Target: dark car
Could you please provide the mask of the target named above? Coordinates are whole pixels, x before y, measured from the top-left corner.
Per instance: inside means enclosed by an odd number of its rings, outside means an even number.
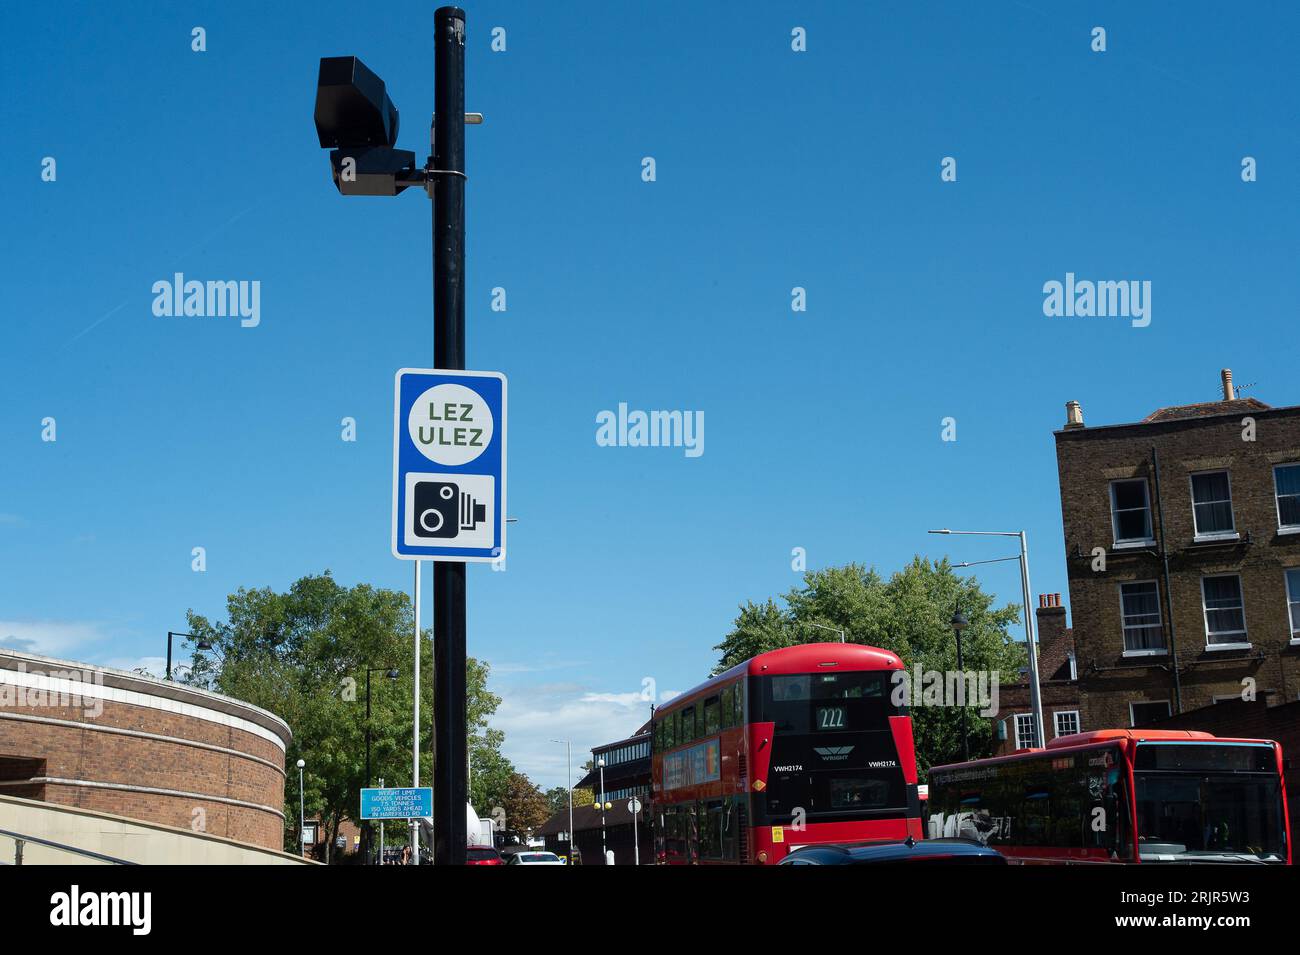
[[[796,849],[781,860],[779,865],[852,865],[907,864],[1008,865],[1006,858],[998,852],[974,840],[959,838],[946,838],[917,841],[910,838],[902,842],[857,844],[853,845],[811,845]]]

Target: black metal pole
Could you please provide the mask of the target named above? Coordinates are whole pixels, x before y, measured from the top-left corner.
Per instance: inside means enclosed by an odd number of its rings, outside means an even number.
[[[172,681],[172,646],[173,632],[169,631],[167,635],[166,680]]]
[[[963,751],[963,761],[968,763],[970,759],[967,726],[967,702],[963,697],[961,709],[961,728]],[[957,660],[958,678],[964,682],[964,672],[961,642],[961,628],[954,628],[956,638]]]
[[[435,105],[433,159],[433,239],[435,366],[444,369],[465,369],[464,288],[464,141],[465,11],[455,7],[441,7],[435,13]],[[467,825],[466,650],[466,576],[464,563],[433,562],[434,603],[434,863],[441,865],[465,865],[466,859]]]

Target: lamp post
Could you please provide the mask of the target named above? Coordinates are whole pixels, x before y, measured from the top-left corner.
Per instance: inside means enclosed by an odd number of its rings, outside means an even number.
[[[633,818],[634,850],[634,865],[639,866],[639,837],[638,828],[639,816],[641,805],[639,798],[634,794],[630,799],[628,805],[628,810],[632,814]]]
[[[1022,586],[1024,623],[1026,637],[1035,744],[1040,749],[1045,746],[1042,705],[1037,656],[1037,648],[1030,602],[1030,580],[1026,533],[1022,531],[1016,532],[996,532],[953,530],[944,528],[928,531],[932,534],[984,536],[1017,537],[1020,545],[1019,560]]]
[[[376,672],[386,672],[386,679],[395,680],[399,677],[398,669],[390,667],[368,668],[366,674],[366,707],[365,718],[366,722],[365,739],[365,781],[366,787],[370,787],[371,783],[371,673]],[[366,864],[370,864],[372,845],[372,834],[373,824],[367,820],[366,831],[366,849],[365,854]]]
[[[212,644],[205,638],[188,633],[167,631],[166,679],[172,682],[172,656],[173,638],[177,636],[193,639],[197,641],[196,649],[203,651],[209,651],[213,649]]]
[[[821,629],[839,633],[841,643],[846,643],[846,635],[844,630],[829,626],[816,623],[811,623],[810,626]]]
[[[552,739],[551,742],[562,743],[566,746],[566,755],[568,786],[569,827],[568,838],[569,847],[568,854],[568,864],[573,865],[573,848],[574,844],[573,823],[573,795],[571,749],[571,740],[564,740]]]
[[[950,622],[956,638],[957,663],[959,686],[965,686],[961,639],[962,631],[967,627],[969,622],[961,610],[958,604]],[[961,733],[962,739],[963,761],[969,762],[970,758],[967,725],[967,708],[966,701],[963,696],[961,711]]]
[[[602,859],[602,864],[608,864],[608,855],[606,845],[606,830],[605,813],[611,806],[606,800],[604,777],[605,758],[601,756],[597,761],[600,778],[600,797],[599,806],[601,810]]]
[[[300,758],[297,762],[300,778],[300,823],[299,827],[300,847],[300,856],[305,858],[305,839],[304,835],[305,819],[303,784],[303,772],[305,765],[305,760]]]
[[[381,817],[379,826],[380,834],[380,843],[379,864],[382,865],[384,861],[385,841],[384,822]],[[384,779],[382,776],[379,780],[379,788],[385,788]]]

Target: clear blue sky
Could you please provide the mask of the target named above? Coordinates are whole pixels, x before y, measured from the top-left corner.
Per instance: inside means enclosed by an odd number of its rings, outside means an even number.
[[[544,786],[564,782],[562,735],[584,750],[636,727],[643,677],[671,692],[703,678],[739,604],[792,587],[791,548],[805,547],[810,567],[862,560],[890,573],[917,553],[974,560],[1013,552],[994,541],[930,539],[930,526],[1028,529],[1036,591],[1066,591],[1053,440],[1068,399],[1080,399],[1090,425],[1136,420],[1162,405],[1214,399],[1222,366],[1273,405],[1300,401],[1295,375],[1297,77],[1294,9],[1184,3],[1067,5],[1039,2],[992,4],[469,3],[467,107],[488,117],[468,132],[468,364],[510,376],[509,570],[470,567],[470,652],[492,662],[509,755]],[[166,630],[184,627],[186,609],[220,615],[228,592],[330,569],[340,581],[409,588],[412,569],[389,554],[393,371],[432,363],[429,203],[421,195],[347,200],[335,193],[311,121],[318,56],[356,54],[385,78],[402,114],[401,144],[424,160],[432,101],[433,7],[325,2],[8,5],[0,20],[6,137],[0,154],[6,306],[0,342],[0,639],[41,652],[118,665],[159,664]],[[705,412],[705,454],[596,446],[596,414],[618,406]],[[153,316],[151,285],[178,272],[190,278],[261,281],[261,323]],[[1152,281],[1152,321],[1044,317],[1042,285],[1071,271],[1081,278]],[[980,576],[1005,601],[1020,601],[1015,564],[992,564]],[[1241,182],[1241,157],[1258,159],[1258,182]],[[940,182],[942,157],[957,158],[958,182]],[[807,313],[790,311],[792,287],[807,288]],[[359,440],[340,441],[342,417],[357,419]],[[939,440],[943,417],[957,418],[958,441]],[[207,29],[207,53],[191,52],[192,27]],[[192,547],[207,548],[207,572],[191,572]],[[1089,49],[1095,25],[1108,29],[1106,53]],[[489,50],[493,26],[506,28],[507,52]],[[494,286],[507,289],[508,312],[490,311]],[[790,50],[794,26],[806,27],[808,52]],[[57,182],[40,181],[44,156],[57,159]],[[57,443],[41,442],[44,417],[57,418]],[[641,181],[643,156],[656,158],[657,182]]]

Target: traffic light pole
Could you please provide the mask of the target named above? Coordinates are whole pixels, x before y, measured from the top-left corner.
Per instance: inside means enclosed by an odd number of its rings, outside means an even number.
[[[465,11],[455,7],[441,7],[435,13],[435,109],[430,177],[433,203],[434,365],[437,369],[465,369],[464,236]],[[463,866],[466,862],[468,789],[467,784],[466,578],[465,563],[433,561],[434,710],[434,864]]]

